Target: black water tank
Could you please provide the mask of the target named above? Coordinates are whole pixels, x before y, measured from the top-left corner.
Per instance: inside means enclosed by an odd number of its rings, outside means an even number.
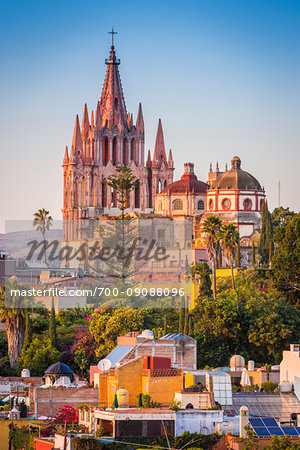
[[[19,406],[20,416],[20,418],[27,418],[27,407],[24,401],[22,401]]]

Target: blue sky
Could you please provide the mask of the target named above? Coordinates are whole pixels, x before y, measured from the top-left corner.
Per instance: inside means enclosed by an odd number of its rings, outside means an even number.
[[[49,210],[54,218],[61,219],[62,195],[62,162],[65,146],[71,143],[76,112],[82,119],[83,105],[87,102],[89,110],[94,109],[101,93],[106,68],[104,61],[109,52],[110,37],[107,33],[113,25],[118,33],[116,40],[117,56],[121,58],[120,70],[127,108],[136,118],[138,102],[142,101],[146,130],[146,149],[153,149],[158,118],[162,119],[167,150],[172,148],[176,168],[175,179],[182,175],[184,162],[194,161],[197,176],[205,182],[210,161],[218,161],[221,168],[236,154],[242,159],[242,167],[254,175],[265,187],[271,210],[278,205],[278,182],[280,178],[282,205],[299,211],[300,165],[299,139],[300,71],[300,1],[227,0],[169,1],[28,1],[0,2],[1,67],[0,76],[1,183],[0,216],[0,231],[4,230],[4,219],[31,219],[33,212],[42,206]]]

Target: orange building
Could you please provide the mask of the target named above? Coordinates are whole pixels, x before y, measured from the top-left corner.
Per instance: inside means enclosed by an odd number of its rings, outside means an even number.
[[[116,393],[119,401],[119,396],[124,394],[124,390],[128,392],[127,401],[128,404],[123,406],[138,406],[138,397],[140,393],[150,395],[152,400],[160,403],[164,405],[169,405],[173,399],[176,391],[183,388],[183,370],[172,368],[170,358],[142,357],[138,357],[112,369],[107,373],[99,374],[99,406],[112,407]]]

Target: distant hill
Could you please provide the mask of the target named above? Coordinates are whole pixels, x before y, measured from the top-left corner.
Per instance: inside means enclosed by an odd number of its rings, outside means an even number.
[[[28,254],[29,248],[28,243],[33,240],[42,241],[41,234],[34,230],[29,230],[25,231],[20,231],[5,233],[7,234],[0,233],[0,250],[7,252],[15,259],[25,258]],[[48,241],[55,240],[62,240],[62,230],[52,229],[46,232],[46,238]]]

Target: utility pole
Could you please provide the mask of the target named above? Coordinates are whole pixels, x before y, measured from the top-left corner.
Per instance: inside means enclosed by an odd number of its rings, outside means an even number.
[[[280,209],[281,204],[280,193],[281,186],[280,181],[279,179],[278,186],[278,206]]]

